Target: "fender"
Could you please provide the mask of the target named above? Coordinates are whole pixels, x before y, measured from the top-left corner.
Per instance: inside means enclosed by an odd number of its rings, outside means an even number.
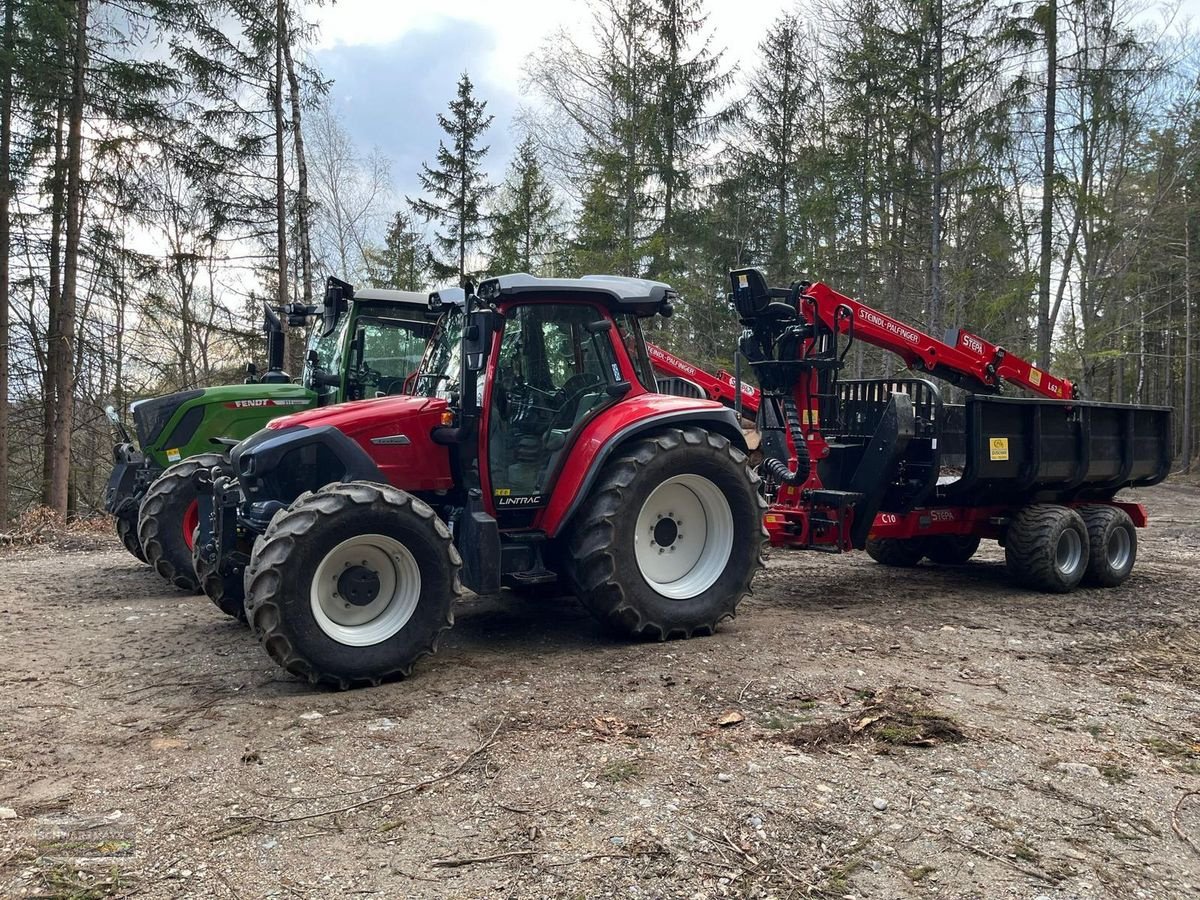
[[[550,502],[542,512],[536,524],[552,539],[563,532],[588,496],[597,478],[614,451],[635,437],[664,427],[698,425],[721,434],[741,450],[747,452],[746,440],[735,412],[717,402],[653,395],[646,395],[646,399],[669,399],[677,402],[653,405],[667,407],[647,415],[642,415],[630,421],[619,415],[599,417],[580,438],[572,449],[571,457],[558,473]],[[622,406],[612,408],[614,413],[622,412]]]
[[[306,490],[314,490],[332,482],[358,480],[389,483],[379,468],[362,447],[333,426],[296,427],[264,429],[239,444],[231,453],[231,462],[248,502],[274,500],[289,504]]]

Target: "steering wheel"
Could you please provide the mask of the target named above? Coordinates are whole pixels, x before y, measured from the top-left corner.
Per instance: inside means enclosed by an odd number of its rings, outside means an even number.
[[[564,398],[551,419],[547,430],[570,427],[574,423],[578,402],[586,393],[591,392],[602,382],[602,378],[595,373],[585,372],[571,376],[559,392]],[[568,419],[563,424],[559,425],[560,419]]]

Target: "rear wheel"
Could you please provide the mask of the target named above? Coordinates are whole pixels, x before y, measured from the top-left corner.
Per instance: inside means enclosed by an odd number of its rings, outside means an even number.
[[[114,518],[116,532],[125,548],[144,564],[147,560],[138,536],[138,505],[128,500],[126,504]]]
[[[723,436],[697,428],[665,430],[621,449],[617,458],[606,466],[570,531],[567,574],[583,605],[602,621],[626,633],[661,640],[712,633],[720,621],[735,614],[737,605],[751,590],[751,581],[761,565],[763,502],[757,490],[758,479],[746,467],[746,457]]]
[[[924,554],[930,561],[940,565],[962,565],[971,559],[977,551],[980,544],[979,536],[955,535],[936,535],[922,539]]]
[[[1068,507],[1039,503],[1020,510],[1009,525],[1005,539],[1006,564],[1010,572],[1025,586],[1046,592],[1067,593],[1077,586],[1088,569],[1089,553],[1088,531],[1079,513]]]
[[[1080,512],[1087,529],[1090,554],[1086,573],[1083,580],[1085,584],[1103,587],[1117,586],[1127,579],[1136,561],[1137,545],[1136,530],[1128,514],[1118,507],[1106,506],[1083,507]]]
[[[867,539],[865,550],[872,559],[881,564],[892,567],[910,568],[916,566],[925,555],[925,547],[924,542],[918,539],[904,539],[887,538],[883,539]]]
[[[179,588],[196,593],[200,592],[200,584],[193,567],[192,552],[193,537],[199,521],[197,489],[192,479],[196,472],[215,467],[228,468],[229,462],[222,454],[204,452],[168,467],[151,485],[140,507],[138,533],[147,560],[161,576]]]
[[[288,671],[315,684],[329,684],[342,689],[408,675],[418,658],[435,652],[439,636],[453,624],[453,603],[462,591],[459,576],[461,560],[447,527],[428,504],[391,486],[365,482],[329,485],[318,492],[303,495],[273,521],[266,534],[257,541],[246,574],[246,613],[254,632],[271,657]]]

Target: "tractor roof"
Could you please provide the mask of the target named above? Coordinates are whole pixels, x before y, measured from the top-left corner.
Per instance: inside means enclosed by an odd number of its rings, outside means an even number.
[[[678,296],[672,287],[664,283],[644,279],[607,275],[590,275],[575,279],[541,278],[522,273],[516,273],[490,278],[480,282],[478,296],[485,301],[519,297],[526,298],[542,295],[556,298],[584,300],[603,303],[612,309],[647,316],[669,311],[670,303]]]
[[[353,296],[356,302],[368,301],[375,302],[382,302],[422,309],[426,308],[428,304],[428,293],[375,288],[362,288],[355,291]]]

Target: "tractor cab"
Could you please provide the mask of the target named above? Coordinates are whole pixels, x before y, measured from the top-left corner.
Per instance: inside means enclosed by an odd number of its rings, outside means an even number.
[[[369,288],[356,291],[347,283],[331,278],[322,315],[316,322],[310,335],[302,378],[304,386],[315,392],[318,405],[403,393],[407,382],[420,366],[426,343],[435,328],[428,315],[428,295],[417,292]]]

